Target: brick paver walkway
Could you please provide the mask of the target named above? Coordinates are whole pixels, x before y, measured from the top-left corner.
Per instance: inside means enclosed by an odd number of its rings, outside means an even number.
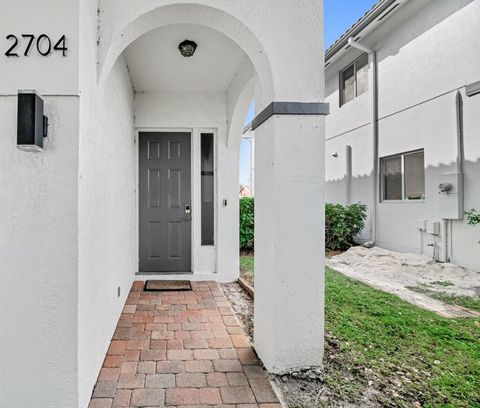
[[[193,291],[179,292],[143,292],[143,282],[135,282],[129,295],[112,340],[93,392],[89,408],[132,407],[205,407],[218,406],[245,408],[281,408],[267,378],[232,310],[216,282],[192,282]]]

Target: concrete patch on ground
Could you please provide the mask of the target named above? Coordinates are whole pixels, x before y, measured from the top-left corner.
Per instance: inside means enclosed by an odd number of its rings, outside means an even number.
[[[380,248],[353,247],[344,253],[325,260],[328,266],[347,276],[351,277],[378,289],[392,293],[413,304],[436,312],[444,317],[471,317],[477,314],[459,306],[446,304],[421,293],[412,292],[406,287],[424,286],[433,291],[447,293],[453,295],[469,296],[473,297],[479,296],[480,278],[480,273],[462,268],[453,264],[444,264],[435,262],[429,257],[415,254],[395,252]]]

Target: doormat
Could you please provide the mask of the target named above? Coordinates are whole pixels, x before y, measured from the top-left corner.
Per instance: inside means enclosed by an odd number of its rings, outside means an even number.
[[[191,282],[187,280],[147,280],[145,284],[144,291],[188,291],[192,290]]]

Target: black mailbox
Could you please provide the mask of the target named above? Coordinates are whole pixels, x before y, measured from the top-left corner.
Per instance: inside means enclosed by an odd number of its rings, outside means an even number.
[[[48,124],[48,120],[46,116],[44,116],[44,103],[41,97],[34,91],[18,91],[18,105],[17,128],[17,145],[20,147],[43,148],[43,138],[47,136]]]

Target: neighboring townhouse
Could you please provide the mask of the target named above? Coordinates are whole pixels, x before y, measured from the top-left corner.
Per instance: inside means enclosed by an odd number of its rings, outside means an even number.
[[[326,202],[346,204],[360,202],[368,205],[368,217],[365,228],[358,238],[360,242],[402,252],[422,253],[443,262],[450,262],[480,271],[480,226],[467,225],[463,212],[472,208],[480,209],[480,0],[384,0],[379,2],[326,51],[326,97],[330,105],[330,114],[326,120]]]
[[[243,185],[240,186],[239,197],[241,198],[248,197],[252,197],[252,196],[251,192],[247,186]]]

